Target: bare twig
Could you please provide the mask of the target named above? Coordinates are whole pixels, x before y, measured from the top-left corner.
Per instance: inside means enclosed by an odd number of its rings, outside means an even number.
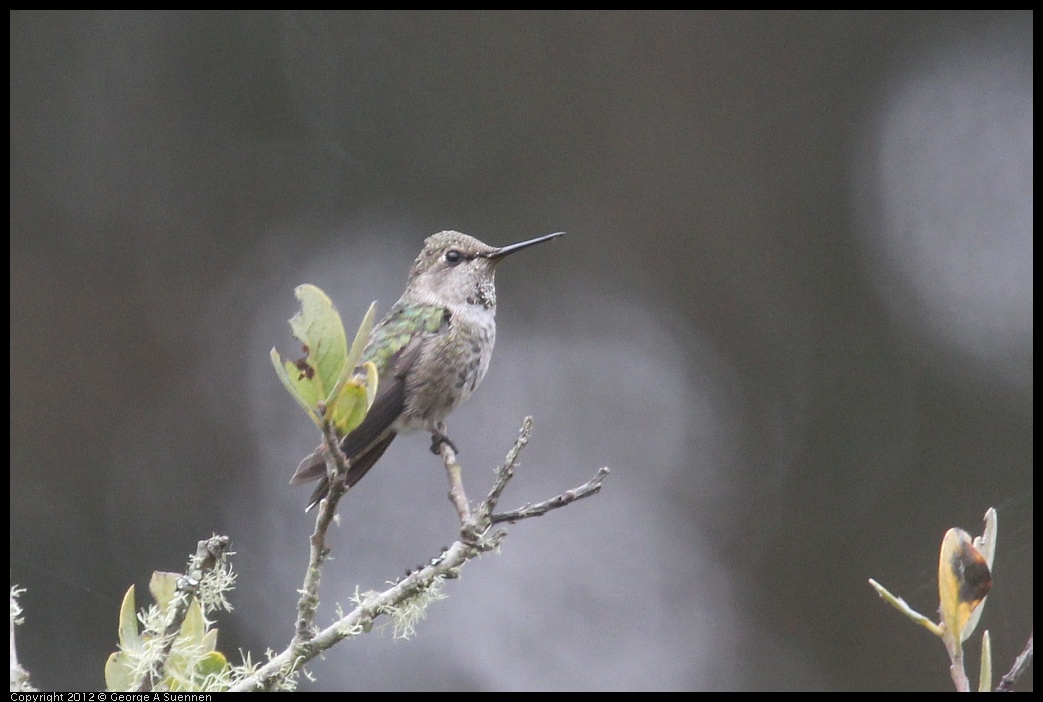
[[[550,511],[567,505],[578,500],[597,494],[600,490],[604,479],[609,475],[610,471],[607,467],[602,467],[593,478],[582,485],[548,500],[532,505],[526,505],[516,510],[509,512],[494,514],[490,517],[493,524],[505,522],[514,523],[523,519],[540,516]]]
[[[1026,645],[1022,652],[1017,658],[1011,670],[1005,674],[996,688],[995,692],[1012,692],[1015,684],[1031,663],[1033,656],[1033,635],[1030,635]]]
[[[533,420],[531,416],[527,416],[524,420],[519,436],[514,445],[507,454],[504,464],[497,468],[494,484],[482,506],[483,510],[483,518],[489,518],[507,484],[513,476],[515,467],[521,451],[527,444],[532,430]]]
[[[868,582],[877,592],[879,596],[913,621],[922,626],[935,635],[941,637],[944,632],[940,626],[927,617],[912,609],[904,599],[892,594],[883,586],[871,577]]]
[[[207,572],[213,570],[227,550],[230,543],[229,537],[215,535],[209,539],[198,541],[196,554],[190,558],[185,575],[177,579],[177,590],[172,602],[174,607],[171,618],[163,635],[165,643],[160,656],[155,660],[136,691],[145,692],[152,690],[165,676],[166,665],[175,641],[180,631],[191,603],[198,595],[200,585]]]
[[[462,480],[462,469],[457,459],[455,450],[449,441],[441,441],[438,445],[438,449],[446,469],[450,487],[449,498],[455,507],[462,525],[468,524],[471,520],[471,514],[470,505],[465,492]]]

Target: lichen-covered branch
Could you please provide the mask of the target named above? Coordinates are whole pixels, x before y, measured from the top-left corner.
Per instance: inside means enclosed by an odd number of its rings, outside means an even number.
[[[156,657],[147,673],[142,679],[137,691],[144,692],[152,690],[165,676],[166,665],[175,641],[185,620],[190,605],[198,595],[204,576],[215,568],[229,547],[230,541],[228,537],[215,535],[211,538],[199,541],[197,545],[197,552],[190,558],[185,574],[177,579],[177,588],[173,601],[173,610],[163,636],[164,643],[161,655]]]
[[[531,432],[532,420],[527,416],[518,439],[508,453],[505,463],[497,471],[493,487],[484,501],[473,510],[467,501],[462,482],[462,473],[451,443],[441,442],[438,448],[450,481],[450,497],[461,521],[461,537],[427,564],[411,572],[382,592],[363,593],[355,598],[355,607],[326,628],[316,631],[312,624],[318,601],[318,585],[322,565],[328,552],[325,542],[325,534],[343,489],[341,480],[332,480],[330,494],[322,503],[311,545],[311,558],[300,603],[297,630],[291,645],[232,686],[230,691],[255,691],[283,687],[283,682],[293,677],[307,663],[342,640],[369,631],[375,621],[382,617],[393,618],[397,628],[408,633],[419,609],[414,604],[432,599],[444,580],[456,577],[463,565],[480,554],[498,548],[506,533],[503,529],[489,534],[490,527],[498,521],[515,521],[542,514],[598,492],[609,470],[603,467],[591,481],[537,505],[527,506],[498,519],[491,514],[496,502],[514,473],[518,457]],[[332,433],[327,432],[326,440],[329,454],[336,463],[336,476],[346,471],[345,460]]]
[[[29,673],[20,664],[17,657],[15,641],[15,629],[17,625],[22,623],[22,609],[17,599],[19,595],[23,593],[24,589],[12,586],[10,590],[10,692],[29,691],[34,690],[29,682]]]

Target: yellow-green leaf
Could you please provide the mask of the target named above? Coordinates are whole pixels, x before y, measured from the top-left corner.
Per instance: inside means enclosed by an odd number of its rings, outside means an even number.
[[[128,656],[122,652],[117,652],[110,655],[105,665],[105,679],[106,689],[110,691],[129,691],[135,683],[133,666],[128,663]]]
[[[216,676],[220,675],[228,668],[228,663],[224,655],[217,651],[212,651],[201,659],[196,669],[196,674],[198,678],[198,685],[202,686],[205,681],[206,677],[211,675]]]
[[[375,300],[369,307],[365,316],[357,331],[351,348],[349,352],[344,366],[335,386],[326,398],[327,417],[333,417],[335,413],[334,405],[342,398],[344,385],[352,380],[368,340],[376,310]]]
[[[981,661],[979,675],[979,692],[990,692],[992,687],[991,639],[988,630],[983,633]]]
[[[358,365],[372,329],[373,322],[375,317],[377,302],[373,301],[368,309],[357,331],[347,358],[347,369],[353,370]]]
[[[201,642],[201,647],[204,651],[211,652],[216,651],[218,629],[214,628],[207,630]]]
[[[270,355],[280,381],[308,414],[317,427],[323,430],[324,420],[328,420],[342,437],[360,424],[375,396],[377,385],[377,372],[372,363],[362,364],[366,374],[358,375],[357,368],[371,332],[376,311],[376,302],[370,305],[355,335],[349,352],[346,342],[346,335],[339,315],[324,292],[312,285],[302,285],[294,290],[302,309],[290,321],[293,334],[303,344],[305,357],[294,361],[284,361],[274,347]]]
[[[181,626],[179,637],[194,645],[202,642],[206,632],[203,614],[198,599],[194,598],[187,609],[185,618]]]
[[[131,585],[126,593],[121,605],[119,615],[119,626],[118,635],[120,647],[126,650],[139,650],[143,644],[138,631],[138,625],[135,600],[135,586]]]
[[[367,397],[366,408],[367,412],[372,407],[378,387],[379,376],[375,364],[371,362],[366,362],[363,366],[366,372],[366,385]]]
[[[339,395],[327,408],[328,414],[337,431],[338,435],[344,436],[360,424],[368,409],[365,382],[361,376],[355,376],[342,386]]]
[[[158,571],[154,571],[150,580],[149,588],[154,600],[162,612],[167,610],[177,590],[177,582],[183,576],[178,573],[174,573]]]
[[[317,404],[310,384],[304,384],[303,389],[308,391],[311,396],[310,400],[302,394],[302,388],[298,386],[299,376],[302,371],[292,362],[283,362],[277,350],[273,347],[270,353],[271,359],[277,375],[288,391],[306,412],[320,430],[323,424],[316,411]]]

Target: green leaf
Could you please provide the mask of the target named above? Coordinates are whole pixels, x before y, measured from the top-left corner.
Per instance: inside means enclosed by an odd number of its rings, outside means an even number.
[[[295,288],[295,294],[301,305],[301,310],[290,319],[292,333],[307,349],[307,361],[314,373],[300,373],[301,380],[312,385],[318,398],[323,400],[327,398],[343,371],[347,356],[347,340],[341,319],[329,297],[315,285],[305,284]]]
[[[171,690],[200,690],[204,684],[213,684],[213,680],[207,681],[208,676],[221,674],[229,667],[226,658],[216,650],[218,631],[207,622],[200,601],[194,597],[189,604],[167,660],[166,673],[162,685]],[[110,655],[105,664],[105,677],[107,689],[128,691],[138,684],[138,678],[147,665],[145,646],[147,640],[155,640],[160,633],[151,629],[139,634],[135,598],[135,589],[132,585],[126,593],[120,608],[119,632],[120,650]],[[149,588],[158,608],[168,614],[178,595],[177,586],[182,574],[154,571],[150,580]]]
[[[208,652],[212,652],[216,651],[218,629],[212,628],[207,631],[203,637],[201,644],[202,649]]]
[[[374,401],[378,386],[379,377],[377,369],[374,363],[370,362],[366,362],[363,366],[366,372],[366,380],[367,400],[366,407],[367,413]]]
[[[204,617],[198,599],[193,598],[186,612],[186,615],[181,627],[179,638],[184,640],[193,645],[201,643],[206,632]]]
[[[356,375],[356,369],[369,338],[376,312],[376,303],[371,303],[348,351],[345,332],[339,315],[327,295],[314,285],[302,285],[294,290],[302,308],[290,321],[292,333],[304,346],[305,357],[294,361],[284,361],[276,349],[272,349],[270,356],[279,379],[319,428],[323,429],[323,420],[328,419],[342,437],[362,422],[376,392],[376,369],[366,369],[365,376]]]
[[[177,590],[177,582],[183,576],[178,573],[174,573],[158,571],[154,571],[150,580],[149,589],[156,603],[159,607],[161,611],[167,611],[169,606],[175,595]]]
[[[117,652],[110,655],[106,662],[104,670],[106,689],[110,691],[129,691],[135,683],[133,666],[129,663],[129,656],[122,652]]]
[[[314,285],[305,284],[297,287],[294,292],[302,308],[289,321],[293,336],[303,345],[305,357],[294,361],[283,362],[277,351],[273,348],[271,357],[280,379],[291,393],[321,427],[316,411],[320,403],[326,401],[344,369],[347,355],[347,342],[341,319],[328,296]]]
[[[322,422],[316,411],[317,403],[314,397],[308,398],[304,397],[295,379],[297,375],[301,372],[293,362],[283,362],[277,350],[273,348],[270,353],[271,359],[277,375],[290,394],[302,407],[316,425],[321,429]]]
[[[991,638],[987,629],[983,634],[979,684],[978,692],[990,692],[992,687]]]
[[[135,588],[133,584],[127,591],[120,607],[118,636],[121,648],[128,650],[139,650],[142,646],[142,640],[139,634],[135,598]]]
[[[370,335],[375,316],[377,303],[373,301],[368,309],[357,331],[347,358],[347,367],[353,369],[358,365]]]
[[[197,666],[196,672],[202,679],[211,674],[219,675],[229,666],[226,658],[220,651],[210,651],[201,661]]]

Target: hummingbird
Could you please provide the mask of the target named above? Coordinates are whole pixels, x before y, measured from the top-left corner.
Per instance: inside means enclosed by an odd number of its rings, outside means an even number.
[[[564,235],[563,231],[502,247],[494,247],[457,231],[443,231],[427,238],[408,275],[405,292],[371,332],[361,360],[373,362],[380,378],[374,402],[361,424],[342,439],[341,447],[349,462],[344,485],[350,489],[371,469],[398,433],[422,430],[432,433],[432,451],[437,453],[441,442],[454,446],[446,434],[445,418],[472,394],[487,373],[496,335],[495,319],[496,301],[494,278],[497,265],[507,256],[529,247]],[[329,493],[325,446],[321,446],[301,462],[289,483],[298,484],[319,480],[305,511],[310,510]]]

